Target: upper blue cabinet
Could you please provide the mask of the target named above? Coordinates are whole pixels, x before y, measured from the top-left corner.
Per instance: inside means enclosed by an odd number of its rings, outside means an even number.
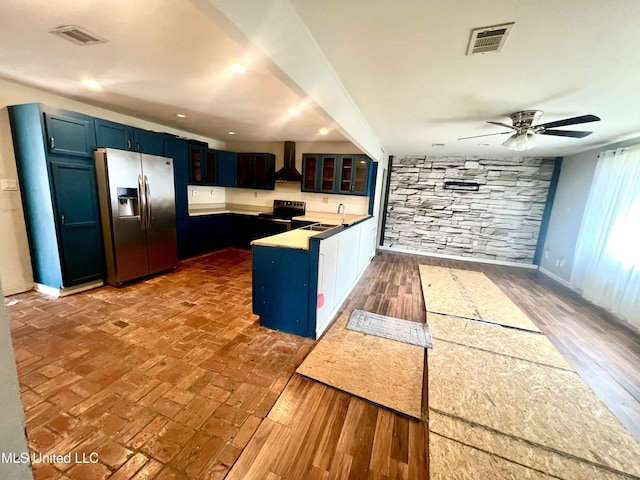
[[[237,187],[242,188],[275,190],[275,155],[268,153],[237,153]]]
[[[135,151],[160,156],[164,154],[164,135],[160,133],[149,131],[110,121],[101,119],[95,119],[96,138],[98,147]]]
[[[45,132],[48,149],[51,154],[69,155],[76,156],[92,156],[95,148],[95,139],[93,122],[93,118],[80,114],[55,109],[44,112]]]
[[[371,186],[371,167],[372,161],[364,154],[349,155],[345,154],[340,155],[332,154],[303,154],[302,183],[301,187],[302,191],[321,193],[330,193],[367,196],[370,192]]]

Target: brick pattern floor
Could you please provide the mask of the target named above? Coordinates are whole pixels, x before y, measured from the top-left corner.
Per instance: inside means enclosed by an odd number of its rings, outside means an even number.
[[[72,454],[71,463],[46,461],[32,465],[35,479],[223,479],[314,343],[310,340],[262,328],[251,311],[251,256],[248,250],[229,249],[181,262],[176,271],[118,289],[107,286],[80,294],[58,299],[31,292],[8,297],[19,302],[7,307],[26,418],[29,445],[33,455]],[[94,460],[90,453],[97,453],[98,463],[81,463],[74,460]]]

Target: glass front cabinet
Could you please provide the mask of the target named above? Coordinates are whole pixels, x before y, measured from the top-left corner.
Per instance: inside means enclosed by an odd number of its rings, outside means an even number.
[[[310,154],[303,154],[302,190],[310,192],[358,195],[368,195],[371,160],[365,155],[360,154],[352,155]]]

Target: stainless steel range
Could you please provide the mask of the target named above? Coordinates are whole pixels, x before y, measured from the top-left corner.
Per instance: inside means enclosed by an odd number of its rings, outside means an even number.
[[[273,205],[273,211],[270,213],[261,213],[260,217],[282,223],[288,223],[290,224],[293,217],[305,215],[306,207],[306,203],[301,201],[279,200],[274,200]]]

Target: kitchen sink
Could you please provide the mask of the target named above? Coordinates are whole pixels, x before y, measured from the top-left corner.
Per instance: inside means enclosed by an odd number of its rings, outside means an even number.
[[[314,224],[308,225],[304,227],[301,227],[301,229],[319,232],[321,232],[329,230],[338,226],[338,225],[320,223],[316,223]]]

